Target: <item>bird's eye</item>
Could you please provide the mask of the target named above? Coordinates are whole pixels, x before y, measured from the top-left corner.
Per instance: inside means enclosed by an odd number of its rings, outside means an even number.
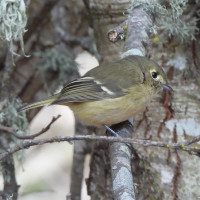
[[[152,78],[156,79],[158,75],[157,72],[153,72],[151,73],[152,77]]]

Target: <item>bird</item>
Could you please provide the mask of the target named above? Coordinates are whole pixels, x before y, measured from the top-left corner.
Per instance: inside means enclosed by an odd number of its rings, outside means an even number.
[[[60,92],[40,101],[24,104],[18,110],[19,112],[46,105],[54,105],[56,104],[69,106],[76,116],[86,125],[99,127],[100,126],[109,126],[117,124],[137,115],[138,113],[142,112],[159,91],[163,89],[173,92],[173,90],[167,83],[166,75],[161,67],[154,61],[142,56],[131,55],[117,61],[108,63],[103,63],[87,72],[85,75],[66,84]]]

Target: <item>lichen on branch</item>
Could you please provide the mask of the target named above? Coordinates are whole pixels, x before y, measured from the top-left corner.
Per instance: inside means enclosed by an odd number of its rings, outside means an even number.
[[[25,56],[24,49],[23,34],[26,32],[25,27],[27,23],[26,8],[24,1],[25,0],[1,0],[0,3],[0,40],[2,40],[7,41],[10,45],[10,50],[14,55],[13,41],[17,41],[18,40],[20,41],[20,45],[23,53]]]
[[[190,39],[191,40],[195,39],[195,35],[199,30],[197,26],[197,21],[200,19],[191,15],[195,13],[189,13],[187,12],[191,10],[190,5],[187,0],[165,0],[161,1],[157,0],[147,0],[149,1],[142,0],[138,0],[133,2],[132,6],[129,8],[129,12],[131,13],[133,9],[134,9],[139,6],[142,5],[144,10],[149,14],[150,14],[155,17],[154,18],[156,22],[156,26],[155,24],[149,31],[156,35],[157,31],[165,31],[165,32],[169,37],[174,36],[178,39],[182,41],[186,39]],[[187,20],[183,17],[187,15],[185,14],[189,15]]]

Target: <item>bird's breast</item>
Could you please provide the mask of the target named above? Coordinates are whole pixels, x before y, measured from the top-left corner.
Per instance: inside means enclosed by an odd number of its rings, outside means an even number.
[[[117,124],[118,123],[126,120],[134,116],[146,108],[146,106],[151,99],[152,99],[154,91],[149,88],[138,86],[136,87],[130,88],[128,92],[123,96],[116,98],[112,98],[104,99],[96,101],[90,101],[78,103],[69,103],[68,105],[73,111],[78,118],[84,123],[88,125],[99,126],[106,124],[107,125]]]

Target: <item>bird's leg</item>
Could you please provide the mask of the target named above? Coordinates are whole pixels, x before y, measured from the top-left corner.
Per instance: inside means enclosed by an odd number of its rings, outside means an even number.
[[[105,130],[107,130],[112,134],[113,134],[114,137],[122,137],[112,129],[106,125],[103,126],[107,129]],[[131,144],[128,143],[124,143],[128,146],[131,147]]]
[[[108,130],[111,134],[112,132],[112,135],[116,137],[120,137],[119,134],[116,133],[116,132],[106,125],[103,126],[107,129],[105,130]]]

